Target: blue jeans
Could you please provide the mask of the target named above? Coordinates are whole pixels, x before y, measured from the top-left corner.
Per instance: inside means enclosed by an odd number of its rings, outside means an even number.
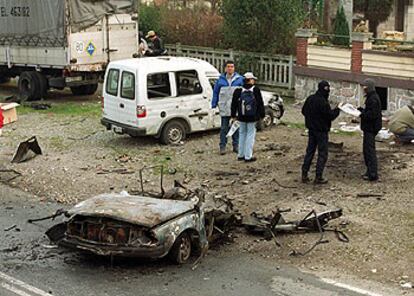
[[[407,128],[407,129],[404,133],[398,134],[396,135],[401,142],[412,142],[410,141],[414,140],[414,129],[412,128]]]
[[[253,147],[255,142],[256,130],[256,123],[254,122],[240,122],[239,135],[239,148],[238,157],[240,158],[244,158],[245,160],[249,160],[252,158],[253,154]]]
[[[226,147],[227,143],[227,135],[230,129],[230,123],[231,117],[223,116],[222,118],[221,116],[221,121],[220,140],[220,148],[223,149]],[[232,139],[233,143],[233,148],[237,148],[239,144],[239,131],[237,131],[233,134]]]

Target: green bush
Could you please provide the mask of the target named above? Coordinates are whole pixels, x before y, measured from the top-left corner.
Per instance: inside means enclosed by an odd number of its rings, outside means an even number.
[[[142,5],[140,6],[139,17],[139,30],[143,32],[145,36],[148,31],[153,30],[159,34],[163,33],[162,32],[161,23],[162,14],[162,10],[161,8],[154,5]]]
[[[223,0],[221,9],[224,20],[224,35],[227,46],[236,49],[253,52],[282,53],[288,54],[294,52],[295,42],[294,34],[303,21],[304,13],[302,0],[258,0],[254,1],[250,0]]]
[[[338,10],[336,16],[334,26],[334,38],[332,42],[337,45],[349,46],[350,41],[350,37],[349,26],[345,13],[343,6],[341,6]]]

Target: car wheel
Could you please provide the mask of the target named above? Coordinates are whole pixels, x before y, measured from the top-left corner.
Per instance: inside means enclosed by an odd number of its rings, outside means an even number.
[[[186,138],[186,130],[182,123],[178,121],[171,121],[166,124],[163,129],[161,135],[160,140],[162,144],[169,145],[179,144],[181,142]]]
[[[283,117],[284,113],[284,106],[282,105],[276,105],[274,109],[273,110],[274,117],[277,119],[281,119]]]
[[[186,232],[185,232],[178,236],[173,245],[170,251],[169,256],[172,261],[177,264],[182,264],[186,263],[190,259],[192,251],[192,244],[190,235]]]

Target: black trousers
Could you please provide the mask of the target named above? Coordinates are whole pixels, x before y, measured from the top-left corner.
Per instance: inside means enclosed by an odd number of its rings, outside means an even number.
[[[302,168],[302,171],[305,175],[309,172],[312,161],[317,149],[318,151],[318,157],[316,167],[316,177],[322,177],[326,163],[328,159],[328,141],[329,139],[328,132],[321,132],[309,130],[308,140],[308,144],[304,161]]]
[[[365,132],[363,134],[363,153],[365,164],[367,168],[366,174],[367,174],[369,178],[377,178],[378,176],[378,162],[376,153],[375,140],[377,133]]]

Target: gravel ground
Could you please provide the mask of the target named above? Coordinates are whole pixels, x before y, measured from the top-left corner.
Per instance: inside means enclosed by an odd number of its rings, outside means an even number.
[[[318,238],[317,234],[279,236],[282,247],[277,249],[273,241],[265,241],[238,231],[235,235],[234,252],[250,252],[277,262],[286,262],[317,273],[346,274],[399,286],[401,281],[414,281],[414,205],[414,149],[410,147],[392,147],[385,143],[378,143],[381,183],[366,183],[359,178],[364,170],[360,135],[331,134],[331,141],[345,143],[343,152],[331,153],[327,167],[328,186],[302,185],[299,181],[301,164],[306,143],[299,107],[289,105],[284,121],[289,124],[278,126],[258,134],[255,149],[258,162],[250,164],[237,162],[234,154],[218,155],[218,132],[211,132],[193,135],[181,146],[161,146],[153,138],[140,138],[136,139],[107,132],[100,124],[98,116],[86,113],[82,115],[55,114],[52,110],[40,112],[25,112],[16,123],[5,127],[0,142],[0,168],[14,169],[23,175],[7,183],[11,186],[32,193],[39,202],[56,201],[66,206],[101,193],[139,190],[139,169],[145,166],[162,165],[171,172],[166,177],[165,187],[170,187],[175,179],[183,181],[191,187],[202,187],[219,194],[226,194],[233,202],[242,215],[248,215],[253,211],[269,214],[278,207],[293,209],[285,216],[289,219],[299,219],[312,209],[319,211],[341,207],[345,215],[332,223],[349,235],[350,243],[339,242],[332,233],[328,234],[329,244],[320,245],[306,257],[289,257],[290,249],[303,249]],[[43,155],[21,164],[13,164],[9,162],[18,143],[35,134],[43,150]],[[156,189],[159,176],[156,172],[146,174],[144,179],[146,188]],[[60,96],[68,98],[66,94],[55,93],[50,98],[54,106],[61,104]],[[89,98],[86,106],[97,109],[99,104],[97,98]],[[358,193],[374,193],[382,196],[377,197],[359,198]],[[12,175],[0,174],[0,180],[6,182]],[[85,104],[79,99],[71,98],[80,104]]]

